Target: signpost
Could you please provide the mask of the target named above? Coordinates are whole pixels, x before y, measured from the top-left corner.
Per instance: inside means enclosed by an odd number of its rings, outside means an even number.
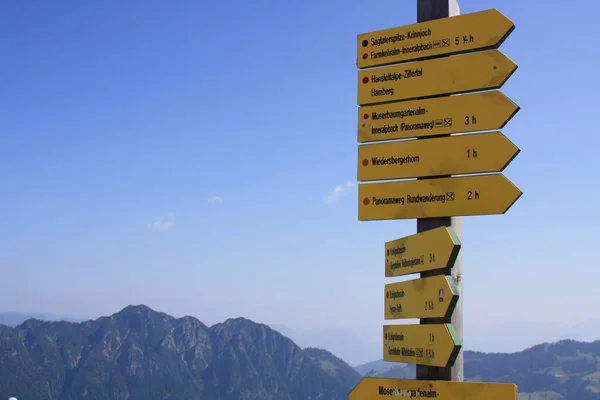
[[[372,70],[362,70],[358,72],[358,105],[364,105],[426,97],[469,92],[474,91],[500,88],[517,68],[516,64],[498,50],[490,50],[483,52],[479,52],[443,58],[438,58],[410,63],[379,68]]]
[[[392,396],[403,397],[407,399],[426,398],[441,400],[517,400],[517,388],[515,384],[499,383],[465,382],[454,382],[434,380],[413,380],[365,377],[353,388],[349,395],[349,400],[365,400],[388,399]]]
[[[451,269],[450,274],[455,282],[459,293],[459,299],[451,318],[428,318],[420,319],[420,324],[428,325],[428,324],[451,323],[461,341],[463,337],[463,320],[462,305],[463,301],[462,282],[463,267],[462,262],[462,250]],[[460,13],[457,0],[417,0],[417,22],[422,22],[456,16]],[[434,367],[423,365],[416,365],[416,380],[438,380],[463,381],[463,367],[464,361],[462,352],[459,352],[454,364],[446,367]],[[422,232],[442,226],[450,226],[454,229],[462,243],[462,218],[454,216],[444,216],[436,218],[425,218],[417,219],[417,233]],[[425,271],[420,274],[421,278],[438,275],[445,272],[435,271]],[[421,178],[427,180],[431,178]]]
[[[383,360],[416,364],[416,380],[364,378],[350,393],[350,400],[368,400],[385,396],[425,397],[443,400],[517,400],[517,390],[515,384],[463,383],[462,332],[462,275],[461,216],[504,214],[523,193],[501,173],[520,150],[499,131],[519,111],[519,107],[498,90],[518,67],[497,49],[514,28],[514,23],[494,9],[459,16],[457,0],[417,0],[417,24],[362,34],[357,36],[358,95],[358,124],[357,139],[359,143],[385,142],[358,146],[357,179],[362,182],[418,178],[414,180],[358,184],[358,221],[417,219],[417,234],[385,243],[385,277],[420,273],[419,279],[387,284],[384,289],[385,320],[419,318],[419,325],[383,325]],[[493,173],[488,175],[457,176],[455,175]]]
[[[415,318],[450,318],[458,300],[458,292],[450,276],[438,275],[432,277],[399,282],[385,285],[384,296],[385,320]]]
[[[463,132],[484,131],[500,129],[519,111],[519,107],[498,90],[492,91],[391,103],[381,105],[358,107],[358,142],[362,143],[419,137],[424,137]]]
[[[364,184],[359,184],[358,189],[360,202],[358,212],[358,221],[440,217],[445,216],[467,216],[504,214],[523,193],[516,187],[502,174],[489,174],[459,177]]]
[[[438,176],[448,174],[466,174],[496,172],[501,172],[516,156],[521,151],[500,132],[452,136],[427,140],[413,140],[364,145],[358,147],[358,181],[384,180],[408,178]]]
[[[461,246],[459,240],[452,227],[440,227],[431,230],[391,241],[385,243],[385,276],[390,277],[399,276],[427,271],[445,269],[450,269],[454,263],[457,257]]]
[[[417,59],[499,47],[514,29],[514,24],[497,10],[492,9],[455,17],[441,19],[405,26],[361,34],[357,35],[357,68],[365,68],[409,61]]]
[[[451,324],[444,324],[418,325],[383,325],[384,343],[383,359],[386,361],[442,367],[452,366],[461,348],[461,344],[456,335],[456,332]]]

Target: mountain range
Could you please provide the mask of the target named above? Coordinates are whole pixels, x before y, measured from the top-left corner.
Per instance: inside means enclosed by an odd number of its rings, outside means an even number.
[[[242,318],[231,319],[209,327],[193,317],[175,318],[141,305],[129,306],[110,316],[81,322],[26,320],[13,327],[0,325],[0,399],[13,396],[19,399],[56,400],[86,399],[103,400],[203,399],[208,400],[325,400],[348,399],[348,393],[363,376],[393,377],[415,379],[414,366],[387,362],[381,360],[353,367],[327,350],[311,347],[301,348],[290,339],[268,326]],[[587,343],[565,340],[557,343],[538,345],[517,353],[508,354],[465,351],[465,380],[517,383],[521,400],[600,400],[600,341]],[[0,314],[1,321],[8,320]]]
[[[241,318],[233,319],[208,327],[195,318],[187,317],[177,319],[144,306],[130,306],[108,317],[79,323],[51,322],[29,319],[16,327],[0,326],[0,398],[14,397],[21,399],[54,400],[88,399],[107,400],[143,399],[288,400],[347,399],[348,390],[361,378],[351,367],[324,350],[312,349],[303,350],[287,338],[267,326]]]
[[[482,352],[494,352],[511,353],[518,352],[544,342],[556,342],[567,339],[588,342],[600,339],[600,319],[592,319],[579,322],[567,322],[562,323],[546,322],[506,322],[493,325],[485,329],[479,328],[474,334],[473,330],[466,330],[464,342],[465,349]],[[268,325],[288,337],[302,347],[316,347],[328,349],[352,365],[360,365],[371,361],[377,358],[381,352],[379,340],[380,334],[377,329],[370,330],[350,327],[337,329],[293,329],[283,325],[270,325]],[[344,337],[343,342],[338,339]]]
[[[367,341],[352,328],[329,329],[317,330],[308,330],[292,329],[284,325],[279,325],[269,324],[269,326],[291,339],[302,348],[311,347],[323,348],[328,350],[342,358],[351,365],[357,365],[373,359],[373,355],[380,354],[380,343]]]
[[[485,353],[469,351],[464,351],[464,371],[465,381],[494,382],[514,383],[518,386],[519,400],[600,400],[600,340],[589,343],[570,340],[563,340],[556,343],[544,343],[516,353]],[[356,371],[366,376],[406,379],[415,379],[415,365],[392,363],[379,360],[355,367]]]
[[[589,319],[578,322],[565,322],[561,324],[533,322],[505,323],[492,326],[476,335],[471,332],[465,339],[464,347],[470,350],[482,352],[491,352],[514,353],[543,342],[555,342],[566,339],[571,339],[583,342],[593,341],[599,339],[600,325],[600,319]],[[282,324],[266,324],[272,328],[295,342],[300,348],[313,347],[327,349],[353,366],[364,364],[373,360],[380,354],[379,336],[376,331],[365,329],[361,327],[349,327],[333,329],[303,329],[291,328]],[[34,318],[49,321],[60,321],[81,322],[94,319],[46,313],[0,312],[0,324],[11,326],[16,326],[30,318]],[[214,325],[207,323],[203,321],[208,326]],[[344,340],[338,340],[342,336]]]
[[[50,313],[38,313],[4,312],[0,312],[0,324],[2,324],[10,327],[14,327],[22,323],[31,318],[46,321],[57,321],[78,322],[82,322],[86,320],[86,319],[67,316],[63,316]]]

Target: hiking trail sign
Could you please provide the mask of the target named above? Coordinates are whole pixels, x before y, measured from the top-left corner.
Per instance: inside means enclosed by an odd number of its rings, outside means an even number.
[[[404,26],[357,35],[357,67],[361,69],[389,64],[399,63],[424,58],[461,53],[478,50],[498,48],[514,29],[514,23],[495,9],[491,9],[448,18],[445,18]]]

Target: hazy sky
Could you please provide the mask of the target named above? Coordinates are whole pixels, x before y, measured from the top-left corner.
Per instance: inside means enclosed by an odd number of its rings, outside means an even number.
[[[5,2],[0,13],[0,171],[2,217],[0,232],[0,310],[35,311],[94,317],[115,312],[129,304],[144,304],[176,316],[193,315],[210,324],[237,316],[299,328],[357,327],[374,341],[380,340],[383,311],[384,268],[383,243],[415,232],[416,220],[357,222],[356,163],[356,34],[412,23],[416,21],[416,1],[393,0],[269,1],[64,1],[56,2]],[[503,216],[466,217],[463,221],[465,337],[483,341],[493,325],[516,326],[506,341],[519,337],[518,323],[570,324],[600,316],[598,266],[599,191],[597,95],[600,91],[595,43],[600,34],[597,1],[579,1],[576,7],[551,6],[547,0],[461,0],[462,14],[496,7],[515,22],[517,28],[500,49],[520,67],[501,90],[522,108],[502,132],[523,150],[504,173],[525,195]]]

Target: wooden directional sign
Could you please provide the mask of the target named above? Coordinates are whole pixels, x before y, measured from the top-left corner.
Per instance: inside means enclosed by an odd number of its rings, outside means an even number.
[[[476,93],[391,103],[373,106],[358,107],[358,143],[371,142],[467,132],[501,129],[519,110],[519,106],[514,103],[500,91],[489,91]]]
[[[384,306],[385,310],[384,315],[386,320],[404,319],[413,318],[450,318],[453,312],[459,297],[458,291],[453,281],[451,276],[443,275],[439,275],[430,277],[388,284],[384,287]]]
[[[498,48],[514,29],[514,24],[500,12],[494,9],[430,21],[368,33],[359,34],[357,38],[357,68],[365,68],[431,57],[492,48]]]
[[[358,181],[387,180],[396,179],[494,172],[501,172],[516,157],[520,150],[500,132],[461,135],[423,140],[410,140],[363,145],[358,147]]]
[[[460,242],[452,227],[440,227],[384,243],[385,244],[385,277],[393,277],[433,270],[444,269],[450,270],[453,266],[455,262],[461,247]]]
[[[383,360],[391,362],[399,362],[403,363],[442,367],[446,367],[454,365],[454,363],[462,346],[456,332],[451,324],[418,324],[414,325],[383,325],[384,343]]]
[[[358,105],[365,105],[434,96],[500,88],[516,69],[517,65],[498,50],[487,51],[434,59],[368,70],[358,70]]]
[[[424,218],[451,216],[466,216],[504,214],[522,194],[503,174],[491,174],[471,176],[364,184],[359,184],[358,189],[359,198],[358,221]]]
[[[349,393],[349,400],[366,400],[387,399],[391,396],[399,396],[407,399],[428,398],[440,400],[517,400],[517,386],[513,384],[501,383],[467,382],[448,381],[408,380],[389,378],[364,377]]]

